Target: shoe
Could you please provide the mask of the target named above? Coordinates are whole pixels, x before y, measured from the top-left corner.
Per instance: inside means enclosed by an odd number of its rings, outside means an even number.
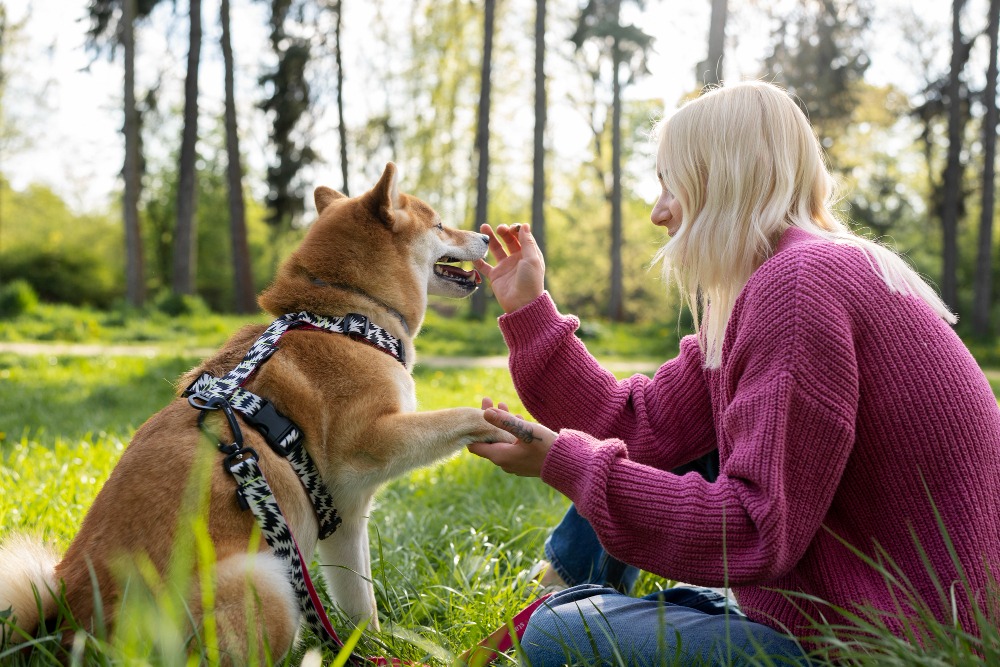
[[[523,581],[529,598],[534,599],[549,594],[563,590],[569,587],[547,560],[540,560],[527,570],[518,576],[518,580]]]

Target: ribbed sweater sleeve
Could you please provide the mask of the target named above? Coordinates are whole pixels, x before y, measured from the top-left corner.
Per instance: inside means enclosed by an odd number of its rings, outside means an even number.
[[[500,327],[510,351],[509,365],[519,397],[532,416],[551,430],[578,429],[599,439],[618,438],[628,442],[631,460],[667,470],[688,462],[714,448],[715,437],[711,406],[701,353],[694,337],[683,339],[679,356],[660,367],[653,380],[640,374],[620,381],[599,364],[575,335],[580,322],[574,317],[561,315],[546,292],[530,304],[500,318]]]
[[[575,422],[583,428],[561,430],[543,466],[542,479],[574,501],[582,515],[590,520],[607,551],[619,559],[655,573],[701,585],[751,584],[770,580],[791,570],[811,543],[831,503],[852,448],[858,400],[857,364],[854,356],[850,318],[831,293],[825,275],[810,276],[796,261],[774,261],[748,284],[729,322],[723,367],[711,374],[715,397],[717,440],[723,464],[719,479],[711,485],[694,473],[680,477],[635,460],[628,438],[606,439],[595,433],[582,413]],[[597,394],[587,394],[587,412],[608,416]],[[546,397],[564,387],[563,376],[552,378]],[[671,417],[687,427],[689,415],[678,410]],[[670,375],[660,372],[652,383],[666,383]],[[547,359],[564,356],[565,348],[550,351]],[[696,411],[693,424],[697,429],[705,413]],[[619,409],[628,399],[619,396],[613,402]],[[665,386],[661,395],[670,396],[670,386]]]

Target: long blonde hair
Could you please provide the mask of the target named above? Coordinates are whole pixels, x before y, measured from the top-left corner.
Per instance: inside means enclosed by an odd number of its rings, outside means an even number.
[[[947,322],[957,321],[937,294],[899,255],[887,248],[855,234],[834,215],[831,206],[833,181],[824,163],[822,151],[806,116],[784,90],[766,82],[752,81],[712,89],[688,103],[654,128],[658,137],[657,170],[669,190],[679,199],[684,219],[675,235],[658,251],[654,261],[663,261],[663,277],[677,282],[690,307],[708,368],[719,368],[726,327],[738,295],[756,269],[773,254],[782,233],[792,225],[827,239],[858,246],[891,291],[919,296]]]

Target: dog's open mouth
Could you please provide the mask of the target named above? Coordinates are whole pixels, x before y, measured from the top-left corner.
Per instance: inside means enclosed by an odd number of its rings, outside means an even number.
[[[463,270],[459,264],[462,260],[455,258],[446,256],[439,259],[434,266],[434,271],[437,276],[456,283],[468,288],[474,288],[483,281],[478,271],[474,270]]]

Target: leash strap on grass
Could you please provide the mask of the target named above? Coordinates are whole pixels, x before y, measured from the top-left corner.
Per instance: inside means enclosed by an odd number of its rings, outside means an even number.
[[[502,653],[513,647],[515,637],[519,643],[524,634],[528,621],[535,610],[544,603],[551,595],[551,593],[540,597],[516,614],[509,622],[492,633],[475,647],[463,653],[460,658],[462,663],[470,667],[481,667],[492,662]]]
[[[337,635],[320,601],[310,577],[306,561],[302,555],[267,481],[254,457],[245,457],[230,464],[229,469],[238,483],[239,490],[258,522],[265,540],[277,558],[286,564],[291,575],[289,579],[301,612],[307,625],[323,641],[337,647],[343,647],[343,643]]]
[[[290,573],[289,577],[303,620],[320,641],[332,649],[344,650],[344,644],[337,634],[324,607],[309,573],[308,564],[291,532],[269,485],[254,457],[247,456],[233,462],[229,468],[238,484],[239,491],[257,520],[265,540],[275,554],[287,567]],[[363,658],[352,653],[346,663],[358,667],[377,665],[397,667],[426,667],[418,663],[379,656]]]

